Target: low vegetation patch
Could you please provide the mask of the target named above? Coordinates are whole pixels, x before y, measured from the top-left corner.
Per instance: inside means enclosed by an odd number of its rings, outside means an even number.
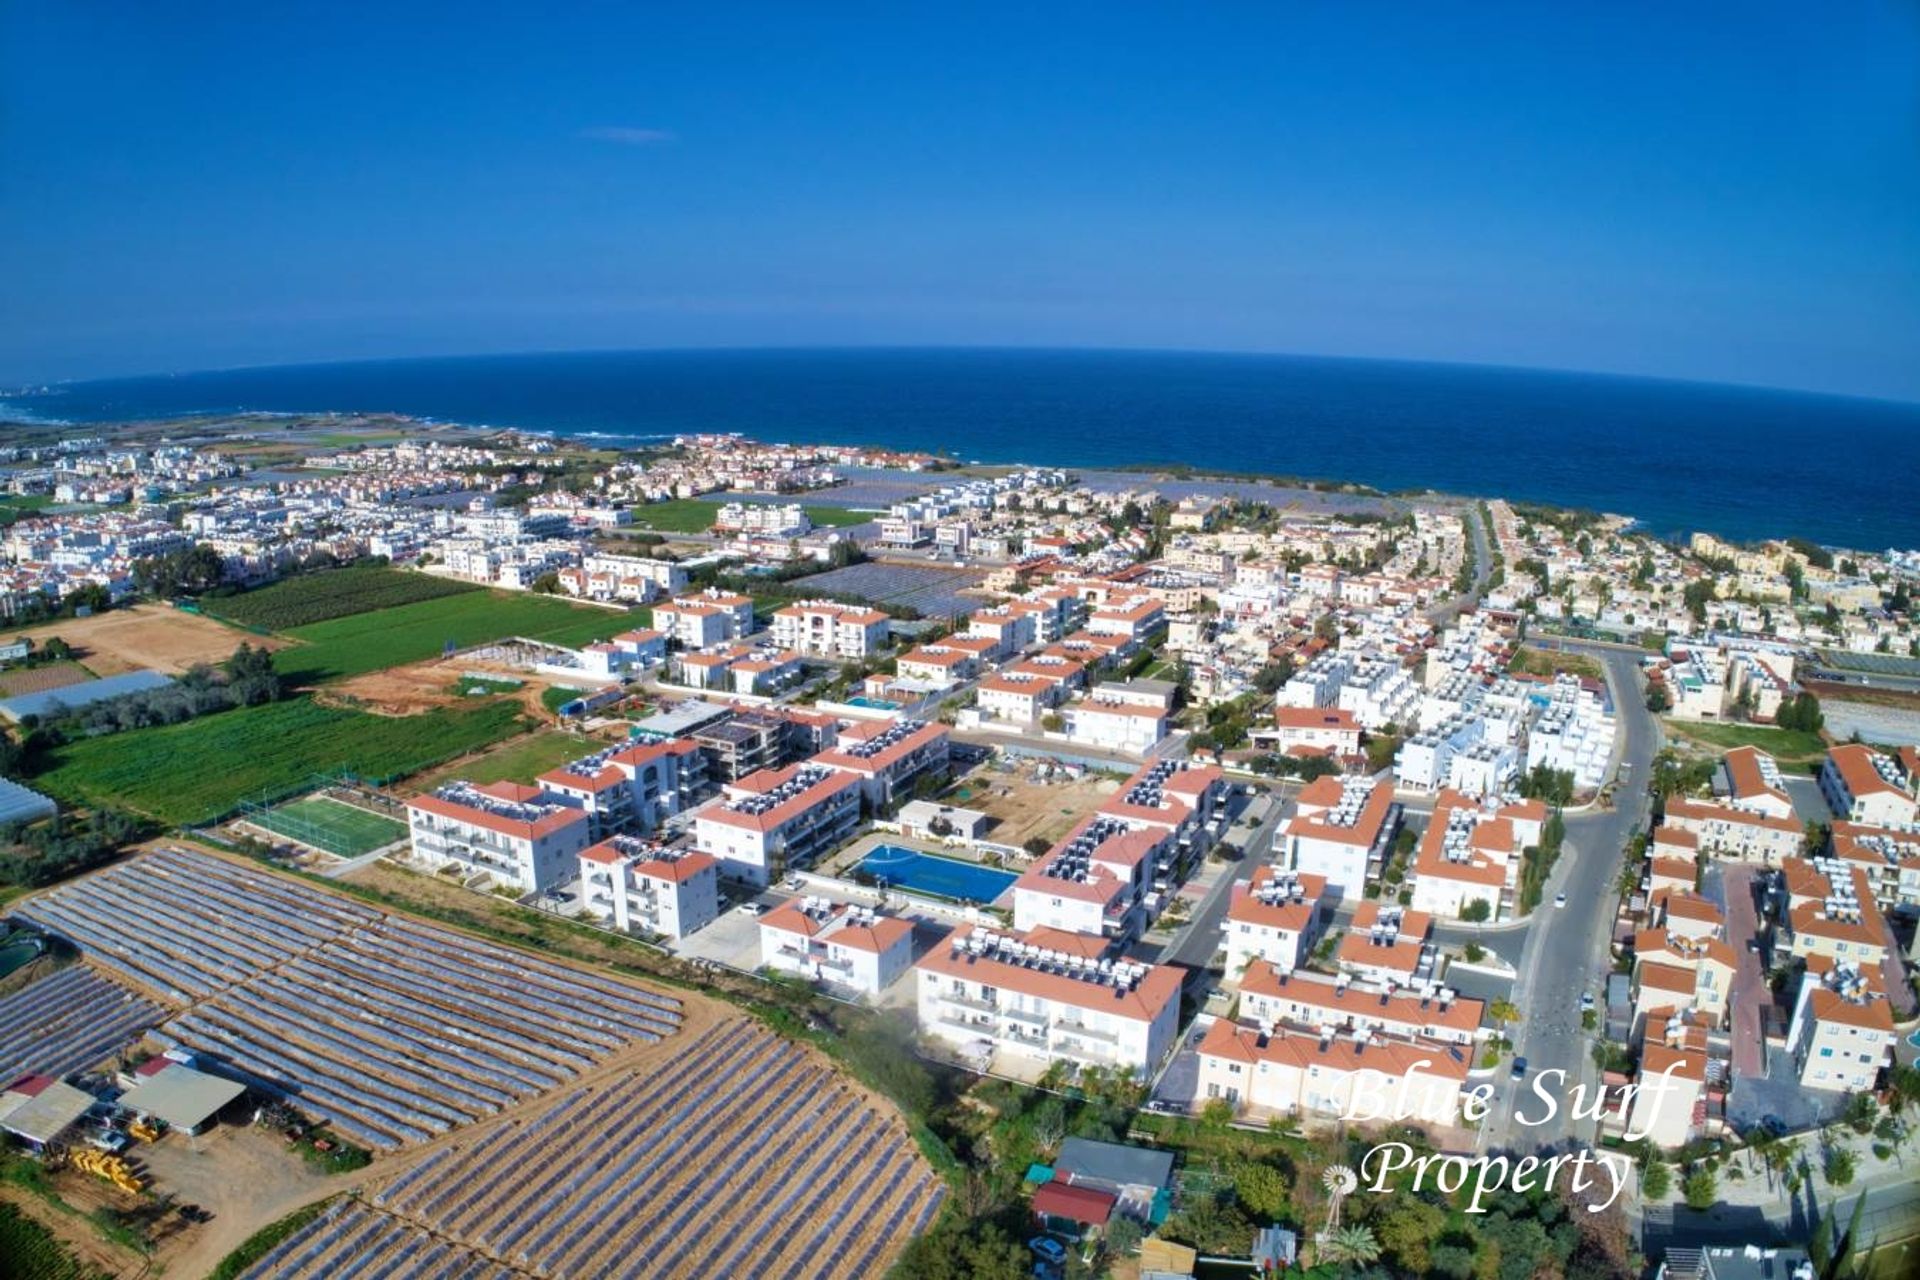
[[[172,825],[195,825],[219,818],[248,798],[292,791],[317,772],[350,771],[370,780],[391,779],[484,747],[520,731],[526,724],[517,705],[503,701],[395,718],[324,706],[304,697],[224,713],[180,724],[85,740],[58,748],[34,785],[72,803],[125,806]]]
[[[633,627],[637,621],[622,613],[568,603],[553,597],[485,591],[464,591],[457,594],[301,626],[286,632],[304,644],[279,653],[280,666],[294,682],[306,685],[353,676],[440,656],[448,645],[465,648],[518,636],[569,646],[583,645]]]
[[[104,1274],[76,1259],[51,1232],[10,1203],[0,1202],[0,1260],[4,1260],[4,1273],[19,1280],[104,1280]]]
[[[482,590],[478,585],[383,567],[367,566],[304,574],[237,595],[205,601],[205,612],[241,625],[277,632],[344,617]]]

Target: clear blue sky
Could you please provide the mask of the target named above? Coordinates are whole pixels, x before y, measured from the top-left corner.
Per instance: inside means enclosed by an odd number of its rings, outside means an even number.
[[[13,381],[357,357],[595,347],[857,344],[1113,345],[1287,351],[1598,369],[1920,399],[1920,20],[1912,3],[1603,3],[827,5],[213,5],[12,1],[0,10],[0,379]]]

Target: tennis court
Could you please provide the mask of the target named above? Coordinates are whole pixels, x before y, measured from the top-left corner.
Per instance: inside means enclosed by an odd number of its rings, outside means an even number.
[[[344,857],[359,856],[407,837],[406,827],[399,821],[325,797],[306,797],[250,816],[248,820],[256,825],[309,846]]]

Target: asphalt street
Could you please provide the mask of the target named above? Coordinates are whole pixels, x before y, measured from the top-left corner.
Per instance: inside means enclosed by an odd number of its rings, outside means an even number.
[[[1598,1000],[1609,964],[1607,944],[1617,898],[1614,889],[1626,845],[1650,820],[1650,798],[1645,787],[1661,737],[1657,719],[1645,709],[1636,653],[1621,648],[1567,641],[1561,647],[1596,658],[1605,668],[1620,728],[1616,770],[1624,769],[1616,809],[1595,808],[1565,815],[1566,836],[1563,850],[1520,945],[1514,1002],[1523,1014],[1511,1030],[1516,1056],[1528,1059],[1528,1079],[1516,1082],[1503,1073],[1495,1107],[1481,1133],[1483,1149],[1525,1153],[1543,1148],[1564,1149],[1571,1139],[1587,1137],[1592,1122],[1572,1119],[1573,1086],[1585,1083],[1589,1104],[1599,1083],[1578,1007],[1582,993],[1593,992]],[[1534,1091],[1534,1076],[1553,1071],[1564,1072],[1540,1086],[1561,1104],[1551,1122],[1535,1124],[1547,1109]],[[1512,941],[1511,933],[1483,938],[1483,946]],[[1568,905],[1556,909],[1551,902],[1564,892]]]

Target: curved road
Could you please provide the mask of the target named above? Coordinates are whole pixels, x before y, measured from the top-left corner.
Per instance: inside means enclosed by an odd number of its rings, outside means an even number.
[[[1484,1148],[1527,1153],[1539,1148],[1565,1149],[1570,1139],[1588,1137],[1592,1121],[1572,1121],[1569,1104],[1575,1084],[1586,1084],[1589,1103],[1599,1083],[1578,1003],[1583,992],[1604,1000],[1604,976],[1610,969],[1608,942],[1617,900],[1614,889],[1625,847],[1633,835],[1645,830],[1651,814],[1646,782],[1661,739],[1658,721],[1645,707],[1636,650],[1564,640],[1557,647],[1596,658],[1605,668],[1619,726],[1616,770],[1624,769],[1616,809],[1595,808],[1564,816],[1567,838],[1520,949],[1513,1001],[1523,1014],[1513,1031],[1516,1055],[1529,1060],[1528,1080],[1515,1083],[1502,1072],[1496,1104],[1481,1134]],[[1549,1078],[1542,1087],[1562,1105],[1552,1123],[1529,1125],[1516,1120],[1516,1105],[1526,1121],[1539,1121],[1546,1107],[1532,1091],[1534,1078],[1544,1071],[1564,1071],[1563,1078]],[[1565,892],[1569,904],[1563,910],[1551,906],[1554,895]],[[1511,939],[1510,935],[1482,939],[1487,946]]]

